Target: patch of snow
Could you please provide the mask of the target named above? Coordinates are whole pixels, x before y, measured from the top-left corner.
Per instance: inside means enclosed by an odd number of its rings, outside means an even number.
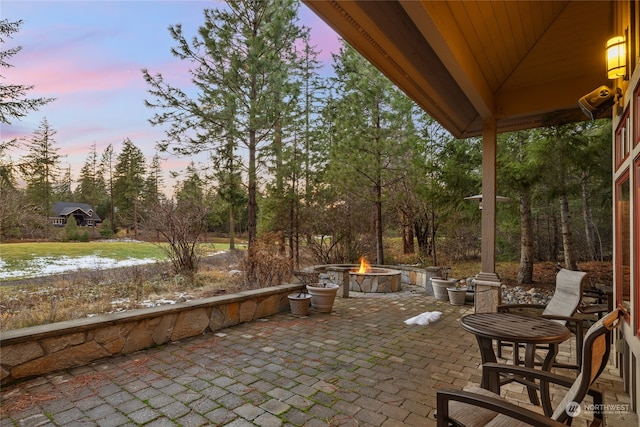
[[[138,303],[138,305],[147,308],[155,307],[163,305],[171,305],[176,304],[176,301],[162,298],[154,301],[146,300],[145,300]]]
[[[156,262],[156,260],[151,258],[138,259],[132,258],[120,260],[94,255],[88,255],[81,257],[69,257],[65,256],[47,257],[37,257],[30,261],[25,269],[21,270],[5,271],[0,270],[0,279],[5,279],[44,276],[85,269],[97,270],[147,264]],[[4,263],[0,258],[0,269]]]

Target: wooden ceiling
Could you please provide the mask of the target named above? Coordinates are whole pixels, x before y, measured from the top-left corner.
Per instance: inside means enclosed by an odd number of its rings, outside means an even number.
[[[613,1],[488,1],[484,0],[442,1],[425,0],[373,1],[350,0],[342,1],[304,0],[306,4],[331,26],[348,42],[410,96],[427,112],[457,138],[482,135],[483,121],[496,117],[498,132],[538,127],[553,122],[581,121],[587,119],[577,106],[578,99],[603,84],[611,86],[605,71],[605,43],[613,34]]]

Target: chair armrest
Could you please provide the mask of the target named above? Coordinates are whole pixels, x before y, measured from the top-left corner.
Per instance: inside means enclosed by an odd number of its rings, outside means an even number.
[[[572,316],[568,316],[549,314],[542,314],[541,317],[546,319],[555,320],[562,320],[568,322],[573,322],[577,319],[576,318]],[[584,319],[578,319],[581,321]]]
[[[488,373],[501,374],[511,374],[541,380],[547,382],[557,384],[569,388],[574,384],[575,378],[566,377],[548,371],[521,366],[509,365],[498,363],[486,363],[482,365],[484,371],[485,369]]]
[[[575,331],[573,331],[581,344],[583,337],[584,326],[583,319],[579,317],[570,316],[548,315],[542,315],[540,316],[547,319],[556,320],[562,320],[574,327]]]
[[[495,363],[485,363],[482,370],[487,370],[487,373],[498,374],[508,374],[531,378],[546,382],[555,384],[564,387],[568,389],[572,387],[576,378],[567,377],[546,371],[522,366],[518,366]],[[599,404],[604,402],[604,391],[596,387],[592,386],[587,390],[587,394],[594,399],[594,403]],[[595,419],[603,417],[601,415]],[[551,402],[548,403],[550,408]]]
[[[577,317],[571,316],[567,316],[548,314],[544,314],[540,316],[547,319],[556,320],[561,320],[565,321],[569,323],[582,323],[584,319]]]
[[[449,419],[448,404],[449,401],[456,401],[471,405],[488,409],[532,425],[541,426],[560,427],[565,425],[541,414],[526,409],[522,407],[496,397],[481,395],[469,391],[461,390],[437,390],[437,423],[438,427],[448,426],[448,417]]]
[[[545,307],[546,309],[546,305],[540,304],[503,304],[497,306],[497,311],[500,312],[509,312],[510,309],[524,309],[522,308],[531,309],[537,309],[544,310]]]

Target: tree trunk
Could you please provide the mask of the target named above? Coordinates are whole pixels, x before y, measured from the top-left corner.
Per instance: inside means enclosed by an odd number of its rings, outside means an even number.
[[[291,270],[295,269],[296,262],[295,255],[294,237],[295,235],[294,223],[295,219],[295,213],[294,208],[292,203],[290,210],[290,223],[288,237],[289,237],[288,242],[289,252],[290,266]]]
[[[533,281],[533,265],[534,245],[533,230],[531,210],[531,194],[527,188],[520,196],[520,210],[521,232],[521,253],[519,270],[517,274],[517,282],[519,285],[526,284],[531,284]]]
[[[559,245],[558,228],[558,224],[557,217],[555,211],[550,214],[549,224],[550,230],[549,253],[547,259],[553,261],[558,261]]]
[[[407,217],[410,217],[400,210],[401,223],[403,243],[403,254],[411,254],[415,253],[415,247],[413,229],[411,225],[411,220]]]
[[[565,268],[572,270],[577,270],[577,265],[574,252],[570,220],[570,216],[568,196],[564,194],[560,198],[561,206],[561,218],[562,238],[564,253]]]
[[[111,231],[114,235],[116,231],[115,222],[115,212],[114,197],[113,184],[112,173],[110,169],[109,174],[110,174],[109,181],[109,201],[110,199],[109,215]]]
[[[256,283],[256,275],[254,262],[253,258],[254,254],[253,252],[257,235],[257,194],[256,149],[257,144],[256,137],[256,130],[252,128],[249,132],[249,157],[248,180],[248,199],[247,214],[248,242],[248,253],[249,261],[247,267],[246,275],[248,282],[252,285]]]
[[[377,200],[375,204],[376,206],[375,230],[376,234],[377,258],[377,262],[380,266],[384,264],[383,241],[382,218],[382,202],[381,187],[379,184],[376,189],[376,196]]]
[[[431,245],[432,261],[432,265],[434,266],[438,266],[437,262],[436,247],[435,243],[436,239],[436,217],[435,210],[432,210],[431,215]]]
[[[296,220],[295,222],[296,214],[296,200],[295,196],[296,194],[296,189],[297,175],[298,174],[294,173],[291,180],[291,196],[289,206],[288,236],[289,237],[288,242],[289,249],[290,267],[292,271],[295,267],[296,263],[294,241],[294,237],[296,233]]]
[[[428,256],[430,252],[429,249],[430,225],[428,217],[426,214],[422,214],[419,218],[414,218],[413,227],[418,245],[418,252],[420,256]]]
[[[49,186],[49,176],[50,172],[49,170],[49,166],[46,162],[44,165],[45,170],[44,189],[44,207],[43,212],[45,228],[45,238],[49,239],[50,235],[49,214],[50,201]]]
[[[590,260],[596,260],[598,257],[598,251],[596,250],[595,237],[595,231],[590,200],[590,186],[587,177],[583,177],[581,184],[583,204],[583,216],[585,229],[585,233],[588,255]]]
[[[235,227],[234,220],[233,205],[230,201],[229,206],[229,246],[230,250],[234,250],[235,248]]]
[[[274,125],[274,141],[273,145],[275,157],[275,170],[276,192],[276,197],[280,200],[284,200],[284,179],[282,171],[283,167],[282,140],[282,128],[280,119],[277,119]],[[281,233],[279,239],[279,251],[282,256],[286,253],[286,237],[284,233]],[[280,104],[279,91],[275,95],[275,102]],[[290,231],[289,235],[291,239],[292,234]]]
[[[138,237],[138,233],[137,214],[137,198],[135,198],[133,203],[134,205],[133,225],[134,229],[134,237],[136,238]]]

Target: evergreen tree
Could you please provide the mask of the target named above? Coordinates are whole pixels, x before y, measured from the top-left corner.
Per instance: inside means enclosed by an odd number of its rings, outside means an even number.
[[[49,237],[49,228],[48,219],[53,201],[54,185],[58,176],[60,159],[59,148],[55,146],[54,136],[56,132],[49,124],[46,118],[44,118],[30,141],[26,145],[29,151],[23,159],[20,168],[26,182],[26,191],[27,201],[38,210],[45,232],[45,236]]]
[[[123,146],[121,151],[117,158],[117,162],[115,166],[114,181],[113,186],[115,198],[115,203],[118,213],[118,218],[124,225],[133,227],[134,235],[137,236],[138,232],[138,211],[140,198],[144,189],[146,169],[146,162],[143,152],[128,138],[123,141]]]
[[[10,149],[17,147],[17,139],[12,141],[0,142],[0,241],[1,241],[18,232],[20,226],[24,221],[24,192],[17,185],[17,181],[14,164],[10,154]]]
[[[162,198],[162,190],[164,182],[160,161],[161,159],[157,152],[152,158],[148,168],[148,172],[146,177],[142,196],[145,209],[153,209]]]
[[[80,239],[80,233],[75,217],[71,214],[67,219],[64,229],[64,239],[62,240],[69,241],[76,241]]]
[[[239,156],[233,156],[233,144],[231,140],[229,143],[220,148],[223,150],[229,150],[227,154],[220,155],[212,157],[213,166],[213,177],[218,184],[217,189],[217,195],[222,203],[226,206],[227,210],[229,242],[231,250],[235,249],[235,235],[237,219],[240,210],[247,207],[247,200],[242,181],[242,161]]]
[[[318,74],[321,66],[317,58],[319,54],[315,46],[310,45],[310,32],[305,32],[302,39],[303,47],[299,63],[300,81],[302,96],[300,102],[302,124],[301,161],[302,159],[301,175],[303,191],[303,200],[307,207],[311,205],[316,187],[321,181],[319,177],[323,171],[322,165],[316,166],[321,157],[325,157],[327,153],[326,147],[322,143],[321,135],[325,131],[320,118],[315,112],[321,110],[322,95],[326,95],[327,89],[324,83]]]
[[[4,79],[0,74],[0,122],[6,124],[11,124],[11,118],[23,118],[30,111],[34,111],[50,102],[55,99],[42,97],[36,98],[29,98],[25,95],[35,86],[31,85],[9,84],[4,84]],[[13,34],[17,33],[23,22],[22,20],[14,21],[13,22],[3,18],[0,22],[0,43],[4,44],[9,39],[13,38]],[[0,67],[5,68],[13,67],[7,62],[7,60],[21,51],[22,47],[18,46],[10,49],[0,51]]]
[[[61,177],[59,181],[55,187],[54,196],[56,200],[63,201],[73,201],[72,181],[73,183],[71,172],[71,165],[67,165],[67,168],[63,172]]]
[[[16,175],[19,169],[9,154],[10,150],[18,146],[17,140],[13,139],[8,141],[0,141],[0,240],[18,232],[19,228],[28,222],[32,215],[25,215],[25,207],[29,202],[25,200],[25,193],[16,187],[17,180]],[[33,89],[34,85],[12,84],[5,84],[5,77],[0,73],[0,123],[11,124],[13,119],[19,119],[27,115],[31,111],[35,111],[55,99],[53,98],[40,97],[30,98],[26,93]],[[12,21],[0,19],[0,44],[5,45],[19,30],[24,21]],[[7,69],[13,66],[7,61],[22,50],[21,45],[12,48],[0,50],[0,68]],[[41,223],[43,219],[41,215],[36,222]]]
[[[106,218],[106,215],[98,208],[108,200],[108,196],[106,190],[106,184],[104,178],[104,171],[98,156],[95,142],[91,147],[86,160],[81,169],[78,184],[75,190],[75,197],[76,201],[90,205],[94,211],[99,213],[102,218]]]
[[[277,122],[273,143],[263,157],[270,161],[269,173],[275,177],[274,182],[267,187],[267,194],[260,206],[261,220],[265,227],[272,231],[281,231],[282,247],[287,237],[291,267],[299,265],[299,254],[298,245],[303,223],[309,223],[300,215],[312,213],[309,208],[313,202],[313,189],[318,183],[317,170],[312,162],[313,150],[319,147],[314,139],[314,111],[321,108],[319,93],[322,88],[317,71],[320,67],[317,58],[318,52],[310,45],[309,32],[304,29],[301,33],[301,49],[297,51],[291,62],[295,65],[291,73],[292,82],[297,88],[293,91],[295,103],[291,103],[292,108],[288,114]]]
[[[204,184],[196,168],[195,164],[192,161],[188,166],[186,172],[186,179],[176,185],[176,198],[178,206],[187,203],[185,202],[194,203],[204,203],[205,197],[205,193]]]
[[[191,69],[192,79],[199,92],[197,98],[191,98],[183,91],[165,83],[161,75],[151,75],[143,69],[144,78],[151,87],[150,92],[155,100],[146,102],[149,107],[161,109],[151,120],[152,124],[169,124],[168,137],[160,148],[183,154],[190,154],[203,151],[215,152],[217,148],[232,143],[234,149],[222,151],[233,158],[240,143],[246,150],[248,159],[247,169],[249,254],[257,233],[258,158],[261,151],[269,142],[277,122],[285,112],[290,88],[288,77],[290,66],[288,62],[301,30],[294,23],[298,4],[295,0],[238,0],[228,2],[225,8],[205,10],[205,23],[190,44],[183,35],[181,25],[171,26],[170,33],[179,44],[173,51],[180,59],[190,61],[195,67]],[[246,276],[251,283],[256,279],[250,270]],[[277,98],[283,102],[274,102]]]
[[[466,254],[468,249],[477,245],[479,232],[477,228],[480,218],[480,212],[476,204],[472,204],[465,200],[464,196],[476,194],[481,186],[481,141],[478,137],[461,140],[435,133],[426,148],[427,158],[425,175],[423,178],[426,182],[421,190],[424,198],[429,201],[431,213],[431,238],[433,259],[437,260],[435,252],[435,240],[447,241],[446,246],[441,244],[440,248],[448,250],[450,255],[459,254]]]
[[[611,177],[611,163],[598,160],[611,151],[611,137],[608,130],[603,130],[611,124],[606,120],[600,121],[548,126],[542,130],[540,141],[531,149],[541,164],[545,165],[545,174],[541,189],[545,202],[555,204],[554,208],[549,210],[551,228],[557,233],[551,236],[548,250],[550,259],[555,260],[562,254],[565,268],[574,270],[578,269],[577,261],[594,259],[608,241],[611,207],[610,195]],[[594,213],[593,196],[596,202],[596,212],[602,216],[603,232],[599,233],[593,218]],[[574,232],[581,227],[585,234]],[[582,215],[575,215],[576,211],[581,211]]]
[[[419,130],[418,135],[418,141],[413,150],[402,155],[402,160],[405,166],[406,172],[400,181],[393,187],[394,203],[397,207],[398,224],[401,230],[403,245],[403,253],[407,254],[416,253],[414,239],[418,245],[418,256],[425,260],[430,257],[433,265],[437,265],[437,260],[435,242],[435,233],[438,226],[437,217],[438,204],[434,202],[433,194],[429,191],[433,182],[429,171],[432,167],[432,147],[442,146],[450,137],[446,136],[438,124],[430,117],[422,112],[414,113]]]
[[[581,190],[582,212],[585,234],[585,249],[581,251],[587,260],[604,260],[603,236],[609,235],[606,231],[610,223],[611,209],[612,163],[601,159],[611,158],[611,135],[612,127],[609,119],[585,123],[585,144],[579,145],[577,155],[580,168],[578,175]],[[606,225],[604,229],[599,228],[598,223]],[[603,217],[603,221],[597,221],[596,217]]]
[[[4,142],[0,141],[0,190],[11,189],[15,189],[16,185],[15,166],[10,154],[10,150],[18,146],[18,142],[16,139]]]
[[[570,270],[577,270],[577,255],[575,251],[570,199],[581,192],[579,182],[582,170],[580,148],[586,144],[587,136],[584,129],[589,124],[585,122],[564,125],[552,125],[545,128],[540,142],[533,147],[539,162],[545,165],[545,179],[544,184],[548,200],[557,202],[559,206],[560,224],[562,243],[562,252],[565,267]]]
[[[116,158],[112,144],[109,144],[105,149],[101,157],[100,165],[100,169],[103,175],[108,193],[109,203],[109,219],[108,224],[111,230],[112,235],[116,233],[115,212],[115,190],[114,186],[115,180],[115,168]]]
[[[386,192],[402,178],[405,172],[403,157],[414,151],[416,135],[413,123],[413,102],[391,84],[392,83],[352,48],[345,44],[337,55],[335,65],[336,79],[339,84],[336,121],[336,139],[330,150],[331,162],[329,169],[332,182],[347,193],[348,197],[364,199],[371,203],[374,228],[371,234],[375,237],[376,263],[383,264],[384,258],[382,237],[385,225],[383,219],[383,206],[390,195]]]
[[[536,188],[542,178],[542,166],[532,154],[530,149],[540,137],[540,132],[535,130],[522,131],[506,134],[500,137],[498,147],[498,156],[499,184],[503,194],[508,194],[519,201],[520,241],[520,263],[517,275],[517,284],[533,284],[533,273],[535,249],[535,241],[532,212],[535,193]]]

